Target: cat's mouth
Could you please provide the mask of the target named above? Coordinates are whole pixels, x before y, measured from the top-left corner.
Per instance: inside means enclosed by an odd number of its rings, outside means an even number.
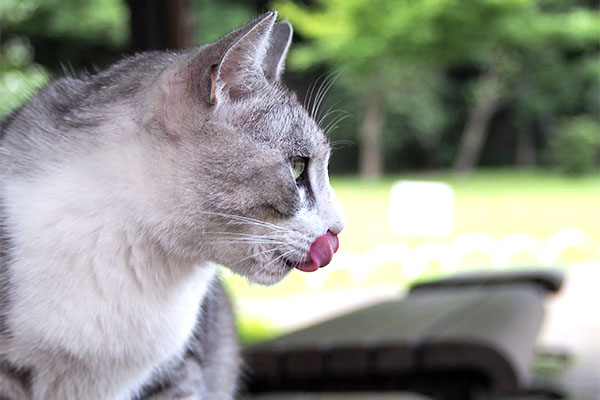
[[[311,244],[308,255],[305,260],[299,262],[284,258],[284,263],[291,268],[295,268],[305,272],[312,272],[329,264],[330,263],[334,253],[339,249],[339,241],[336,235],[329,231],[327,233],[315,239],[315,241]]]

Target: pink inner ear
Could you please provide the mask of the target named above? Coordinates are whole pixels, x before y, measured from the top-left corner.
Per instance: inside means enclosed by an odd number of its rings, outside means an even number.
[[[216,100],[216,75],[217,65],[212,65],[211,68],[211,81],[210,102],[215,104]]]

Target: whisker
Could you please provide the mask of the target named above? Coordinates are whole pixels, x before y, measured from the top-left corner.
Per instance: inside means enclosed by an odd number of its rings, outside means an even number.
[[[285,246],[291,244],[289,243],[284,243],[284,244],[274,247],[275,248],[265,250],[251,255],[243,258],[239,260],[236,260],[237,263],[239,263],[251,258],[264,254],[266,254],[277,251],[281,248],[285,247]]]
[[[332,106],[328,108],[327,112],[321,117],[317,123],[318,127],[322,127],[322,123],[326,120],[326,118],[337,113],[341,113],[344,112],[344,111],[340,109],[332,110],[335,105],[337,105],[338,102],[337,102],[332,105]]]
[[[287,228],[273,224],[268,223],[263,221],[252,221],[236,220],[231,221],[224,222],[227,226],[242,225],[251,225],[264,227],[268,228],[273,232],[281,232],[285,233],[287,232],[291,232],[291,230]]]
[[[290,232],[291,230],[287,228],[271,223],[264,221],[259,220],[252,218],[239,215],[226,213],[210,211],[198,211],[201,213],[205,214],[218,216],[231,219],[231,220],[264,227],[283,232]],[[232,221],[227,222],[232,224]]]
[[[263,266],[263,268],[265,268],[277,261],[282,259],[296,250],[292,249],[282,254]]]
[[[205,231],[202,235],[211,235],[215,237],[215,238],[224,239],[251,240],[255,240],[272,243],[281,241],[280,239],[272,238],[265,235],[258,235],[242,233],[231,232],[221,231]]]
[[[343,115],[339,116],[332,121],[330,121],[324,130],[324,133],[328,136],[330,136],[330,134],[339,124],[340,123],[349,117],[348,113]]]
[[[333,85],[341,75],[342,71],[337,72],[333,73],[326,79],[325,79],[318,92],[315,101],[313,108],[314,112],[310,115],[314,120],[318,114],[321,105],[326,95]],[[316,109],[314,106],[316,103]]]
[[[202,235],[217,237],[224,239],[240,239],[240,240],[244,239],[253,240],[270,241],[274,241],[279,239],[272,238],[264,235],[256,235],[240,233],[220,231],[204,231]]]
[[[309,84],[308,90],[305,96],[304,100],[303,105],[306,110],[308,110],[308,106],[310,103],[312,95],[312,93],[314,89],[314,87],[318,81],[319,78],[316,79],[318,80]]]
[[[237,244],[251,244],[262,245],[266,244],[271,245],[283,245],[288,243],[280,241],[264,241],[236,239],[218,238],[211,238],[207,243],[214,243]]]
[[[337,140],[333,141],[330,143],[330,147],[333,149],[337,149],[342,148],[346,146],[354,146],[357,144],[353,141],[351,140],[347,140],[341,139],[343,140]]]
[[[309,114],[311,119],[315,119],[316,110],[316,106],[319,95],[320,92],[323,86],[327,81],[327,77],[325,77],[321,82],[315,94],[315,95],[314,99],[311,99],[311,110]],[[318,79],[316,83],[315,81],[315,87],[318,82]]]
[[[305,109],[306,109],[308,113],[308,108],[312,105],[314,109],[314,105],[313,94],[315,89],[319,83],[320,80],[325,76],[326,76],[326,73],[322,73],[324,74],[319,75],[315,82],[309,85],[310,89],[308,94],[306,98],[305,99]],[[309,112],[310,117],[312,118],[313,114],[312,112]]]
[[[323,80],[319,86],[312,104],[311,111],[310,115],[311,119],[316,119],[318,112],[320,104],[320,100],[322,99],[322,95],[324,87],[326,87],[325,92],[328,90],[331,75],[327,75]]]
[[[317,101],[323,88],[323,86],[327,84],[333,74],[326,72],[318,76],[314,82],[309,85],[309,90],[306,96],[305,95],[304,106],[305,110],[309,113],[310,118],[314,119],[317,109]],[[318,86],[318,88],[315,93],[315,91]]]

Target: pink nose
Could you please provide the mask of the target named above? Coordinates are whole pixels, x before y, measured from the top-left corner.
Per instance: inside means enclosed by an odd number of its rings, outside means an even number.
[[[308,260],[296,267],[300,270],[307,272],[311,272],[330,263],[333,255],[339,248],[339,241],[336,235],[329,231],[327,233],[316,238],[310,247]]]

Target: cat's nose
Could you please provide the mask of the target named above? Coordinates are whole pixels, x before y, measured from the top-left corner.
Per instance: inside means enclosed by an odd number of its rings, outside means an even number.
[[[341,221],[339,221],[328,229],[332,234],[337,236],[344,228],[344,223]]]

